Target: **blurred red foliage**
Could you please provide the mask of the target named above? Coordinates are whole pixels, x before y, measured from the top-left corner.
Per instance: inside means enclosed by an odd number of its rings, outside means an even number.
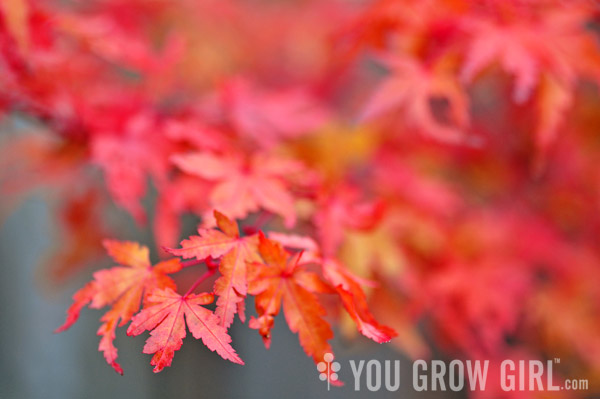
[[[538,357],[569,359],[572,367],[561,372],[600,382],[600,172],[597,166],[600,159],[600,48],[598,32],[600,11],[596,2],[585,0],[381,0],[377,1],[145,0],[44,1],[6,0],[0,4],[0,106],[5,130],[20,131],[2,142],[0,188],[3,196],[13,198],[42,183],[53,190],[66,234],[51,268],[54,276],[64,278],[99,254],[101,237],[112,233],[101,216],[111,199],[142,225],[151,220],[157,249],[176,246],[181,237],[181,219],[183,215],[201,217],[200,238],[219,233],[228,240],[252,242],[247,265],[232,271],[228,251],[214,249],[190,256],[212,268],[219,257],[221,278],[241,279],[226,290],[215,286],[216,295],[237,295],[233,303],[242,320],[247,276],[265,272],[265,264],[288,268],[275,249],[258,251],[258,230],[266,232],[265,245],[282,245],[320,273],[291,288],[316,306],[306,314],[319,327],[323,342],[309,342],[297,316],[285,316],[307,352],[318,360],[331,334],[315,293],[337,293],[337,307],[345,306],[350,316],[329,308],[327,321],[337,321],[344,333],[351,318],[363,334],[381,343],[394,335],[370,314],[398,330],[394,345],[415,357],[429,353],[422,332],[439,347],[460,358],[498,358],[521,350]],[[251,322],[267,341],[272,319],[279,312],[265,304],[267,294],[290,299],[267,285],[256,289],[258,318]],[[213,217],[214,209],[242,222],[243,237]],[[78,308],[100,293],[97,274],[93,294],[76,298]],[[167,290],[142,293],[149,303]],[[115,305],[113,296],[93,306]],[[153,208],[141,200],[156,196]],[[137,308],[120,320],[129,321]]]

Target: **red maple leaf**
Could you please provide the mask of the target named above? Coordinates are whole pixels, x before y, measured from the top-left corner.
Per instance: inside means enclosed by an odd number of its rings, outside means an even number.
[[[214,291],[218,296],[216,313],[221,319],[221,325],[227,328],[232,324],[235,315],[243,306],[243,302],[247,294],[247,262],[258,261],[257,246],[257,236],[240,237],[237,224],[218,211],[214,211],[214,216],[221,231],[210,229],[198,228],[198,235],[182,241],[180,249],[168,249],[169,253],[186,258],[195,258],[203,260],[209,257],[216,258],[222,257],[219,267],[221,277],[215,281]],[[240,319],[244,322],[243,312],[239,312]]]
[[[347,229],[355,229],[362,230],[372,228],[382,216],[385,204],[381,201],[367,201],[359,197],[360,193],[355,186],[344,185],[337,187],[329,193],[327,193],[320,198],[319,206],[313,217],[313,220],[316,227],[322,256],[333,256],[337,251]]]
[[[397,109],[401,109],[408,124],[421,129],[424,133],[443,141],[459,141],[465,138],[465,130],[469,122],[468,105],[468,99],[457,79],[453,75],[447,68],[444,62],[437,63],[435,68],[425,66],[415,59],[407,57],[391,56],[386,56],[381,59],[391,70],[391,75],[383,80],[367,104],[362,114],[362,119],[368,120]],[[444,99],[448,101],[449,107],[448,117],[450,123],[441,123],[436,116],[431,106],[431,102],[436,99]]]
[[[130,212],[137,222],[142,223],[146,221],[146,214],[140,203],[141,198],[145,195],[147,188],[147,179],[150,175],[157,186],[163,184],[168,168],[167,153],[169,146],[162,136],[154,131],[155,127],[152,115],[143,112],[138,115],[132,116],[124,129],[125,133],[115,134],[99,134],[95,136],[91,144],[92,160],[104,170],[108,188],[116,203]]]
[[[215,297],[211,294],[189,294],[183,297],[169,288],[153,291],[148,300],[153,304],[145,308],[133,318],[126,334],[136,336],[148,330],[151,336],[146,342],[143,352],[154,355],[151,361],[155,373],[160,372],[163,368],[171,365],[175,352],[181,348],[183,339],[186,335],[186,323],[194,338],[201,340],[211,351],[215,351],[223,358],[239,364],[244,364],[230,344],[231,338],[227,333],[226,328],[220,325],[220,319],[209,310],[200,306],[211,303]]]
[[[514,76],[514,85],[513,100],[519,104],[523,104],[533,95],[537,94],[536,104],[538,119],[535,135],[538,146],[543,153],[554,140],[567,111],[573,103],[577,80],[584,76],[597,80],[600,63],[595,34],[582,28],[588,23],[589,14],[585,6],[573,4],[572,7],[557,6],[545,8],[541,15],[537,15],[530,10],[520,9],[513,10],[514,20],[508,21],[491,18],[474,17],[466,18],[463,24],[472,35],[461,73],[463,80],[468,83],[484,69],[495,63],[499,64],[504,71]],[[538,40],[542,36],[546,40]]]
[[[189,212],[201,216],[208,207],[208,200],[205,196],[206,191],[210,189],[210,182],[205,182],[199,181],[195,177],[186,175],[178,175],[172,180],[167,182],[162,187],[157,200],[156,208],[153,223],[153,231],[158,246],[163,247],[171,247],[176,246],[180,238],[181,228],[181,217],[184,213]]]
[[[206,152],[199,152],[190,154],[173,156],[172,160],[180,169],[188,173],[216,183],[210,194],[210,201],[213,209],[218,209],[233,218],[243,219],[251,212],[256,212],[261,208],[282,216],[287,226],[291,227],[295,224],[296,218],[294,207],[294,198],[287,187],[286,178],[291,174],[295,174],[303,170],[301,164],[292,160],[260,155],[256,155],[247,160],[237,156],[221,156]],[[211,215],[207,214],[206,220],[212,220]]]
[[[173,273],[181,269],[181,262],[177,259],[173,259],[159,263],[153,267],[150,264],[148,248],[133,242],[120,242],[106,239],[103,243],[109,254],[120,266],[94,272],[94,279],[74,294],[74,302],[67,312],[67,318],[65,322],[56,332],[64,331],[76,322],[82,308],[89,304],[90,308],[102,308],[110,305],[111,309],[100,318],[103,323],[98,330],[98,335],[102,336],[98,349],[103,352],[106,360],[118,373],[123,374],[123,370],[117,362],[118,352],[113,343],[117,326],[122,326],[131,320],[132,316],[139,311],[142,300],[146,303],[150,292],[157,288],[175,288],[175,284],[166,274]]]
[[[225,106],[230,112],[231,122],[242,137],[246,136],[251,138],[263,148],[271,148],[283,140],[297,138],[314,131],[325,123],[328,115],[319,105],[305,90],[297,89],[262,91],[245,80],[238,78],[230,81],[223,87],[223,99]]]

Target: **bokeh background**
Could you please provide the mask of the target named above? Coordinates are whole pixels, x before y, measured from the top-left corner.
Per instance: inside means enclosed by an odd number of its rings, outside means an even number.
[[[0,398],[213,397],[390,397],[500,399],[599,398],[600,383],[600,8],[595,0],[331,0],[1,0],[0,9]],[[85,309],[78,324],[58,335],[52,333],[62,323],[74,292],[91,279],[94,271],[114,266],[101,244],[103,238],[138,241],[150,247],[153,263],[168,256],[162,247],[175,247],[201,223],[209,224],[215,208],[240,221],[242,229],[284,231],[311,237],[321,255],[376,286],[365,289],[374,318],[398,331],[399,337],[382,346],[362,337],[339,303],[326,304],[336,337],[332,342],[346,386],[329,391],[281,316],[276,319],[272,347],[266,351],[258,333],[237,321],[231,328],[234,346],[246,363],[243,367],[228,363],[188,336],[171,367],[155,375],[142,349],[147,333],[132,339],[118,328],[116,342],[125,376],[116,375],[97,350],[100,311]],[[586,378],[590,386],[587,391],[504,393],[494,386],[484,393],[414,392],[410,383],[412,359],[561,359],[556,378]],[[402,360],[402,391],[354,391],[348,359]],[[229,172],[217,178],[207,168],[186,166],[182,159],[195,154],[227,166]],[[188,268],[176,276],[179,289],[190,286],[196,275]],[[233,190],[220,190],[234,175],[240,182]],[[260,197],[253,187],[270,186]]]

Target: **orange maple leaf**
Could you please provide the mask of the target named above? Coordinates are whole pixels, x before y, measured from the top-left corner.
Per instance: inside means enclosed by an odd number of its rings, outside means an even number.
[[[359,331],[365,336],[379,343],[384,343],[388,342],[398,334],[392,328],[379,324],[369,310],[366,296],[360,284],[361,280],[356,277],[347,270],[335,260],[331,259],[324,259],[322,265],[324,278],[335,287],[347,312],[356,324]]]
[[[331,287],[321,280],[317,274],[309,271],[299,263],[301,256],[301,252],[292,256],[278,243],[268,239],[261,233],[259,237],[259,251],[265,263],[253,263],[251,269],[251,275],[248,292],[255,295],[255,304],[258,318],[252,318],[249,324],[251,328],[258,329],[267,348],[270,344],[270,333],[274,323],[274,318],[283,306],[285,318],[291,331],[298,334],[300,342],[306,353],[313,358],[316,363],[323,360],[324,354],[333,352],[327,341],[333,337],[333,333],[329,325],[323,318],[326,313],[315,295],[316,292],[332,292]]]
[[[30,28],[29,24],[30,8],[29,3],[24,0],[5,0],[0,5],[0,12],[4,15],[7,27],[7,31],[13,36],[21,52],[26,53],[28,52],[30,45]]]
[[[154,366],[154,373],[160,372],[163,368],[171,365],[175,352],[181,348],[186,332],[185,325],[187,325],[194,338],[199,339],[212,351],[216,351],[222,357],[235,363],[244,364],[230,344],[232,339],[227,333],[226,328],[220,325],[220,319],[209,310],[200,306],[212,303],[214,295],[205,293],[197,295],[192,293],[182,297],[170,288],[162,290],[154,290],[148,299],[153,304],[145,308],[133,318],[126,334],[136,336],[147,330],[151,332],[142,352],[154,355],[150,363]]]
[[[77,321],[82,308],[89,304],[89,307],[98,309],[110,305],[111,309],[101,317],[102,324],[97,333],[102,337],[98,349],[103,352],[106,360],[118,373],[123,374],[123,370],[117,362],[118,352],[113,343],[117,326],[121,327],[131,320],[133,315],[139,311],[141,302],[147,303],[149,293],[155,288],[175,288],[175,284],[171,278],[166,275],[181,270],[181,263],[177,258],[161,262],[153,267],[149,261],[149,249],[134,242],[123,242],[111,240],[104,240],[104,245],[108,253],[120,266],[94,272],[94,279],[74,294],[74,302],[67,311],[67,318],[64,324],[55,331],[60,332],[66,330]]]
[[[344,307],[357,326],[360,333],[378,343],[385,343],[398,335],[394,329],[378,323],[369,309],[366,295],[361,286],[366,285],[374,286],[371,281],[363,279],[353,274],[336,259],[322,256],[316,243],[308,237],[297,236],[271,232],[268,236],[288,247],[302,249],[304,264],[311,263],[320,265],[325,279],[336,290],[330,289],[340,297]]]
[[[168,249],[169,253],[186,258],[195,258],[202,260],[209,257],[216,258],[222,257],[219,267],[221,277],[216,280],[213,291],[218,295],[216,313],[221,318],[221,325],[227,328],[233,323],[235,313],[239,313],[240,318],[244,323],[243,302],[247,294],[247,262],[259,261],[257,250],[257,239],[256,235],[241,238],[237,224],[218,211],[214,211],[214,216],[221,231],[210,229],[198,228],[198,235],[182,241],[180,249]]]

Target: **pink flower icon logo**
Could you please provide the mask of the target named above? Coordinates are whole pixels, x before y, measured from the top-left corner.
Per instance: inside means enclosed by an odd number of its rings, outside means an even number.
[[[327,353],[323,356],[324,361],[317,364],[317,368],[320,373],[319,377],[321,381],[327,380],[327,385],[329,391],[330,388],[330,382],[334,382],[338,380],[338,376],[337,372],[339,371],[341,367],[340,363],[333,361],[335,356],[331,353]]]

